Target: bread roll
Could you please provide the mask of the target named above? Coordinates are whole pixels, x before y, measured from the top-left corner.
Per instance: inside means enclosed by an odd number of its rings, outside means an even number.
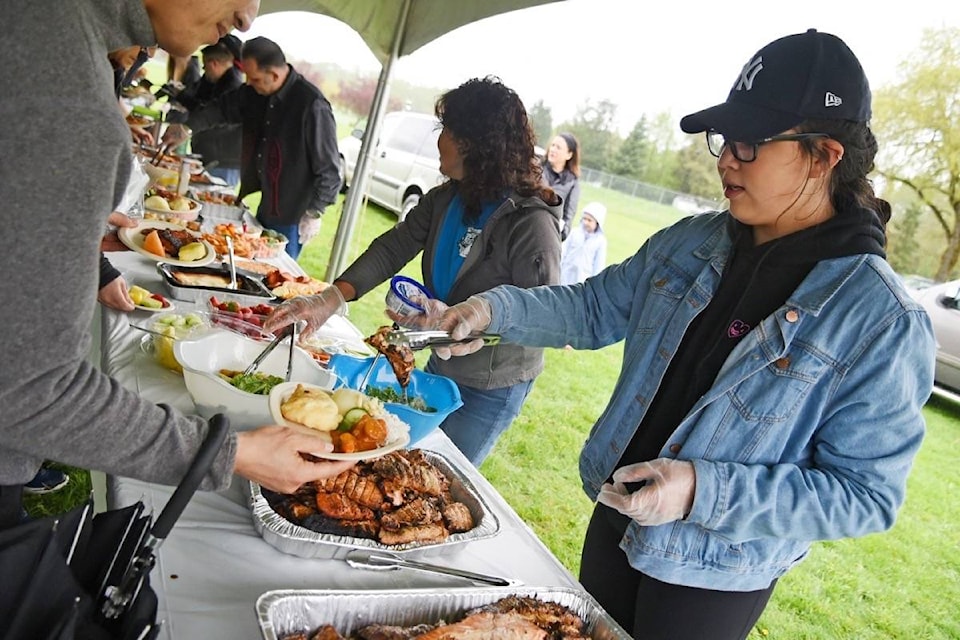
[[[306,388],[298,384],[295,390],[288,399],[281,404],[281,413],[285,419],[295,422],[316,430],[327,432],[335,430],[340,422],[338,407],[329,394],[323,390]]]

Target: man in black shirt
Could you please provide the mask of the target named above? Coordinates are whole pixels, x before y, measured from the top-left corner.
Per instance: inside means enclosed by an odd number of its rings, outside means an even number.
[[[226,123],[241,123],[243,132],[240,197],[258,191],[263,194],[257,213],[258,222],[265,227],[280,232],[288,238],[287,252],[296,259],[303,245],[318,233],[323,210],[335,201],[340,188],[339,161],[335,122],[330,104],[319,90],[287,63],[284,54],[277,44],[263,37],[258,37],[244,43],[242,61],[247,80],[246,85],[225,95],[189,115],[185,126],[173,124],[164,135],[164,142],[175,145],[183,141],[191,130],[201,131]]]

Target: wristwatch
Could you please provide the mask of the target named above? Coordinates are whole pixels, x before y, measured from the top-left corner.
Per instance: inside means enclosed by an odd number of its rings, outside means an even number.
[[[320,219],[324,211],[317,209],[308,209],[304,212],[306,216],[312,219]]]

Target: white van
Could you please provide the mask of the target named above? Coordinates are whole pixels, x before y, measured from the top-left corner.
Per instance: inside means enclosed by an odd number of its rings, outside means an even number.
[[[444,180],[439,170],[439,155],[437,144],[441,126],[433,115],[410,112],[391,112],[384,116],[378,143],[371,155],[367,188],[367,196],[376,203],[396,213],[401,222],[417,204],[421,196]],[[345,189],[352,181],[364,131],[358,127],[347,137],[339,141]]]

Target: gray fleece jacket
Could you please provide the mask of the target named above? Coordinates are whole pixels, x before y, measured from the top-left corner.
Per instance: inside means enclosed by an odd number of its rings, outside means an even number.
[[[523,197],[513,193],[491,216],[461,267],[445,302],[452,305],[501,284],[510,284],[525,288],[558,283],[561,245],[558,222],[561,217],[561,204],[548,205],[537,197]],[[373,241],[368,249],[338,278],[353,285],[359,297],[394,275],[422,250],[423,281],[430,290],[434,289],[432,268],[436,246],[445,213],[456,192],[456,183],[448,182],[429,191],[401,223]],[[444,361],[432,356],[432,363],[439,373],[467,386],[483,389],[501,388],[533,379],[544,369],[543,349],[504,344],[485,348],[473,354]]]
[[[130,167],[130,135],[117,106],[107,51],[127,46],[155,44],[156,39],[141,0],[5,0],[0,6],[0,86],[8,88],[0,95],[0,204],[4,231],[0,236],[0,323],[4,333],[0,347],[0,485],[28,482],[46,458],[85,468],[167,484],[179,483],[207,431],[204,421],[145,401],[90,365],[87,360],[99,272],[99,244],[108,215],[124,190]],[[229,484],[237,440],[232,433],[203,484],[204,488],[222,488]]]

